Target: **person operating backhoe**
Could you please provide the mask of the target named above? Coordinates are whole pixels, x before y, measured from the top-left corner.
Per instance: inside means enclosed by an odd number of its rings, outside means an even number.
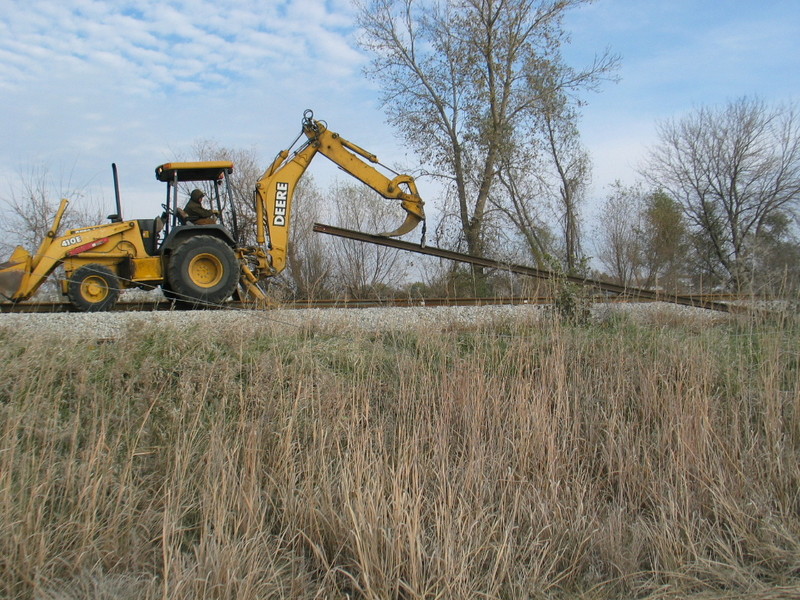
[[[195,189],[190,193],[190,198],[184,209],[187,216],[187,220],[193,224],[200,225],[217,224],[218,210],[210,210],[203,207],[202,202],[205,195],[200,189]]]

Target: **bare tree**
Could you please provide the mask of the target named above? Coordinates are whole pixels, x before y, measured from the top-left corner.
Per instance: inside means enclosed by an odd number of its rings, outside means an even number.
[[[642,248],[639,233],[641,228],[640,219],[640,197],[637,189],[626,187],[618,181],[613,184],[611,192],[601,207],[596,235],[596,250],[598,259],[606,270],[620,285],[627,286],[633,285],[637,282],[642,260]]]
[[[679,204],[662,190],[657,190],[643,196],[639,218],[641,228],[638,236],[640,241],[641,251],[642,275],[643,279],[639,284],[645,287],[656,287],[678,292],[681,284],[681,278],[688,273],[688,241],[686,221]]]
[[[339,284],[340,290],[355,298],[385,293],[399,286],[406,274],[405,264],[399,250],[345,239],[335,238],[332,248],[335,270]],[[335,199],[333,208],[336,214],[336,219],[340,226],[361,231],[386,231],[396,222],[398,208],[362,185],[336,182],[327,196]]]
[[[331,254],[331,243],[326,237],[313,232],[313,224],[321,220],[324,213],[330,210],[325,204],[323,195],[315,184],[312,175],[307,173],[299,180],[295,189],[293,204],[292,229],[290,233],[290,241],[287,253],[287,268],[281,278],[288,277],[291,281],[295,297],[307,299],[325,298],[331,295],[333,284],[333,260]]]
[[[687,255],[688,251],[686,222],[679,205],[662,190],[645,192],[640,185],[625,186],[618,181],[612,185],[611,192],[601,208],[596,233],[596,249],[597,257],[608,272],[621,284],[648,288],[655,287],[677,292],[682,277],[689,272]]]
[[[452,186],[461,233],[471,254],[484,254],[489,199],[503,164],[513,160],[542,133],[539,121],[544,105],[542,89],[565,95],[595,86],[605,73],[614,67],[617,59],[606,52],[585,69],[576,71],[565,64],[559,49],[567,37],[561,24],[564,12],[589,0],[435,0],[419,2],[412,0],[362,0],[359,12],[363,46],[374,54],[371,73],[385,86],[383,99],[391,122],[405,135],[436,176]],[[550,113],[553,118],[570,116],[564,111]]]
[[[546,137],[546,161],[552,167],[542,172],[552,171],[557,183],[553,186],[557,191],[556,210],[563,242],[562,262],[567,273],[574,273],[578,268],[581,252],[581,226],[580,207],[590,175],[590,159],[580,143],[575,116],[564,116],[572,113],[567,100],[549,104],[542,112],[542,120]]]
[[[45,165],[31,167],[25,172],[20,172],[17,182],[11,182],[7,188],[7,195],[0,198],[3,208],[0,224],[0,234],[2,238],[0,245],[0,263],[7,258],[18,244],[32,253],[38,249],[51,226],[62,198],[66,198],[71,202],[61,221],[60,232],[73,228],[95,225],[104,222],[104,213],[86,192],[85,187],[73,184],[69,176],[54,177]],[[50,278],[45,284],[45,289],[54,287],[57,278]]]
[[[9,184],[7,195],[0,198],[5,209],[0,229],[2,233],[4,251],[19,244],[32,251],[38,247],[51,225],[62,198],[68,199],[71,203],[62,220],[61,231],[80,226],[94,225],[103,222],[103,212],[86,192],[85,187],[74,185],[69,177],[61,176],[56,180],[47,167],[41,164],[30,168],[25,172],[20,172],[17,182]]]
[[[739,98],[720,109],[700,108],[678,120],[669,120],[658,125],[659,143],[651,151],[643,175],[655,186],[661,187],[680,203],[692,229],[698,256],[703,259],[707,275],[738,289],[751,281],[755,267],[753,252],[760,238],[767,234],[769,221],[779,214],[796,216],[800,197],[800,123],[795,105],[769,107],[761,99]]]
[[[553,245],[553,237],[545,215],[547,207],[547,190],[542,187],[539,177],[532,177],[530,168],[506,164],[498,172],[499,184],[491,196],[491,205],[511,222],[514,234],[522,238],[527,254],[527,258],[532,258],[537,268],[550,268],[548,258],[551,254]],[[507,228],[498,228],[498,231],[503,231]]]
[[[514,155],[503,162],[498,174],[501,194],[499,198],[497,192],[492,193],[491,205],[509,218],[520,236],[526,241],[531,254],[539,267],[552,268],[556,256],[566,272],[575,272],[579,265],[582,253],[581,232],[581,206],[590,176],[590,160],[580,141],[577,125],[577,112],[572,100],[566,94],[556,91],[559,85],[538,81],[530,84],[537,88],[540,101],[537,122],[542,134],[541,139],[532,139],[527,147],[518,147]]]

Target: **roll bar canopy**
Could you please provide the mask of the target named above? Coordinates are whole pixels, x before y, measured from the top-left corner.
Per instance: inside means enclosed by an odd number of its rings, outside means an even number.
[[[173,162],[164,164],[156,167],[155,173],[158,180],[164,182],[207,181],[214,181],[222,179],[228,174],[233,172],[233,163],[229,161],[200,161],[196,162]]]

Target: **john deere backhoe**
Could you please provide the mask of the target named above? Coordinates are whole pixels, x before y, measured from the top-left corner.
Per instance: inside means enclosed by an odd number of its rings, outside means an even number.
[[[197,162],[167,163],[156,168],[156,179],[167,183],[167,196],[162,215],[155,219],[123,220],[116,169],[114,174],[118,213],[109,216],[110,223],[78,228],[59,235],[59,227],[69,201],[62,200],[49,231],[34,254],[18,246],[8,261],[0,265],[0,295],[13,302],[29,300],[59,266],[63,267],[62,292],[78,311],[111,310],[123,289],[161,287],[166,297],[185,306],[217,305],[235,294],[244,299],[267,300],[259,283],[280,273],[286,265],[293,196],[296,185],[315,156],[320,152],[348,173],[388,199],[399,200],[407,215],[403,224],[386,236],[400,236],[414,229],[424,218],[423,202],[410,175],[397,175],[391,179],[368,163],[379,164],[375,156],[327,129],[325,122],[314,120],[312,111],[305,111],[302,122],[302,132],[289,148],[280,153],[255,185],[256,246],[243,246],[238,243],[237,219],[226,178],[234,170],[231,162]],[[210,225],[192,225],[179,206],[178,185],[202,181],[213,186],[212,200],[222,214],[222,189],[228,190],[228,221]],[[304,137],[303,143],[293,152],[294,145]]]

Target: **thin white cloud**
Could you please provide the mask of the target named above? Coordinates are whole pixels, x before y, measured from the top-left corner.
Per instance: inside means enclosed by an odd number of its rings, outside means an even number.
[[[178,0],[169,3],[153,0],[12,0],[13,8],[0,12],[0,124],[5,144],[0,147],[0,179],[11,181],[30,165],[62,163],[66,156],[74,163],[75,176],[105,186],[95,197],[109,194],[108,163],[118,162],[130,188],[153,189],[153,166],[172,159],[199,137],[219,139],[222,146],[259,145],[269,158],[296,135],[304,108],[316,108],[323,117],[345,116],[343,127],[367,128],[360,95],[366,84],[359,72],[363,59],[351,37],[354,22],[349,0],[288,0],[279,3],[260,0]]]
[[[75,178],[110,184],[109,163],[119,163],[127,189],[140,189],[143,205],[161,194],[154,185],[153,166],[173,159],[199,138],[217,139],[227,147],[258,147],[267,161],[298,133],[303,109],[312,108],[338,132],[381,156],[386,163],[406,150],[388,127],[379,109],[380,82],[365,80],[360,71],[366,59],[354,42],[354,9],[350,0],[125,0],[10,0],[11,7],[0,12],[0,129],[4,136],[0,151],[0,179],[13,178],[16,171],[41,163],[74,165]],[[641,156],[643,143],[652,140],[653,122],[703,103],[720,101],[755,88],[766,98],[798,87],[800,4],[770,1],[754,8],[750,0],[719,3],[678,0],[657,3],[638,0],[605,0],[584,6],[565,21],[575,40],[570,56],[576,66],[590,62],[593,55],[607,46],[622,54],[622,81],[589,98],[582,127],[596,167],[595,183],[600,188],[610,180],[626,177]]]
[[[329,12],[323,0],[298,0],[276,7],[270,3],[196,0],[166,4],[162,2],[104,2],[85,0],[67,0],[60,2],[31,0],[22,11],[7,11],[0,19],[0,30],[8,33],[0,38],[0,55],[6,58],[0,70],[0,87],[23,86],[32,80],[46,76],[47,70],[56,64],[62,69],[108,69],[111,80],[123,70],[129,88],[177,87],[192,90],[191,81],[232,81],[262,77],[265,66],[285,72],[315,62],[334,64],[338,74],[352,74],[360,63],[360,55],[336,29],[352,26],[348,18]],[[164,77],[160,67],[169,69],[169,77]]]

